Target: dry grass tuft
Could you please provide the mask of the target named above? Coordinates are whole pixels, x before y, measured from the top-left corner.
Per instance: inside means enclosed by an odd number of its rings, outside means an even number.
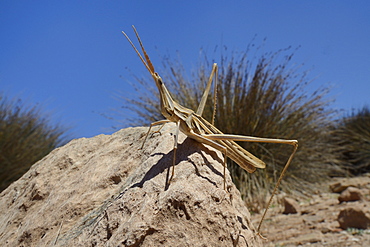
[[[349,172],[354,175],[358,175],[370,172],[370,110],[368,106],[364,106],[363,108],[358,110],[351,113],[339,120],[335,129],[334,133],[332,137],[333,143],[340,148],[339,153],[342,161],[345,165]]]
[[[9,100],[0,93],[0,182],[0,191],[4,190],[8,185],[19,178],[37,161],[42,158],[55,148],[66,141],[62,136],[67,130],[57,125],[52,126],[46,116],[42,116],[38,107],[30,107],[23,104],[21,100]]]

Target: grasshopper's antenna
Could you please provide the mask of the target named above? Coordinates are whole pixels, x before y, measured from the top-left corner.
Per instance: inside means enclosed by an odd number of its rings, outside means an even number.
[[[142,62],[151,74],[153,75],[154,71],[154,68],[150,61],[149,57],[146,53],[143,46],[141,41],[136,30],[134,26],[133,27],[135,33],[138,38],[140,45],[144,53],[145,59],[144,61],[144,59],[129,37],[128,36],[123,30],[122,32],[123,34],[129,42],[138,55]]]
[[[144,55],[147,63],[149,67],[150,68],[152,73],[154,73],[155,72],[154,67],[151,62],[149,57],[146,52],[146,50],[145,50],[139,35],[135,27],[134,26],[133,24],[132,27],[133,28],[140,45]]]

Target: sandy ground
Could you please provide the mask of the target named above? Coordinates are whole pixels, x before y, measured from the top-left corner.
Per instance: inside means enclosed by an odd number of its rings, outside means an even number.
[[[307,198],[294,198],[299,204],[300,212],[296,214],[282,214],[284,207],[281,205],[273,205],[270,209],[262,228],[262,235],[268,238],[264,242],[264,246],[349,246],[353,247],[360,246],[370,246],[370,229],[362,229],[350,228],[345,230],[340,228],[338,217],[340,211],[348,207],[357,207],[363,209],[367,216],[370,217],[369,213],[370,205],[370,174],[359,177],[335,179],[329,183],[321,185],[323,192],[315,194]],[[359,189],[363,196],[361,200],[340,203],[338,200],[339,193],[330,192],[330,185],[335,183],[340,183],[346,186],[350,185]],[[259,213],[252,215],[252,222],[257,225],[261,217]]]

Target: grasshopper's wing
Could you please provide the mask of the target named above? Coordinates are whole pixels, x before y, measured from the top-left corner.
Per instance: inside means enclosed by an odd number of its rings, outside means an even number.
[[[193,118],[194,123],[197,127],[195,128],[201,131],[198,133],[207,139],[212,141],[226,148],[226,155],[234,161],[241,167],[248,172],[252,173],[258,168],[265,168],[266,164],[261,160],[243,148],[235,142],[234,142],[232,138],[221,138],[224,134],[214,126],[200,116],[194,115]],[[217,148],[217,145],[208,144],[216,148]]]

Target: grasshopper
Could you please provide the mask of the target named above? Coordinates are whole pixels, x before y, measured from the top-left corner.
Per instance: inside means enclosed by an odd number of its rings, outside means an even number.
[[[255,142],[266,143],[288,144],[293,146],[293,150],[283,169],[270,198],[263,215],[257,228],[257,233],[262,237],[259,232],[267,211],[282,179],[295,154],[298,147],[298,140],[290,140],[266,138],[228,134],[224,134],[214,126],[213,121],[215,114],[214,110],[212,123],[210,123],[202,117],[202,115],[212,82],[214,79],[217,86],[218,69],[217,64],[214,63],[206,88],[196,112],[181,105],[173,100],[162,79],[155,70],[136,30],[134,26],[132,26],[141,48],[143,56],[135,46],[126,33],[122,31],[123,34],[127,39],[139,57],[142,62],[153,78],[159,91],[160,99],[161,113],[167,119],[151,123],[141,148],[143,147],[148,136],[153,126],[160,125],[170,122],[175,122],[176,126],[174,148],[174,155],[172,165],[172,173],[169,181],[171,181],[174,175],[174,169],[175,165],[178,136],[180,130],[189,137],[201,143],[206,144],[220,151],[224,154],[223,168],[224,188],[226,191],[226,181],[225,177],[226,171],[226,157],[230,158],[246,171],[252,173],[258,168],[265,168],[265,163],[241,147],[235,141]]]

